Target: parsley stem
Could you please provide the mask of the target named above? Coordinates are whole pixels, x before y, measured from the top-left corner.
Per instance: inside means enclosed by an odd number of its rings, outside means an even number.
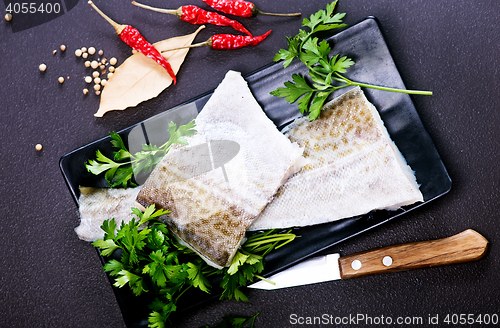
[[[276,283],[259,275],[255,274],[254,276],[257,278],[262,280],[273,285],[276,285]]]
[[[244,246],[247,247],[252,248],[250,247],[260,246],[264,244],[272,243],[278,241],[285,241],[289,242],[295,238],[295,235],[291,234],[279,234],[277,235],[273,235],[270,237],[267,236],[263,237],[256,238],[250,242],[246,242]]]
[[[380,90],[394,92],[404,93],[408,94],[427,95],[432,95],[431,91],[409,90],[394,88],[379,86],[365,83],[357,82],[350,80],[336,72],[337,78],[333,77],[331,78],[336,81],[345,83],[350,86],[358,86],[363,87]]]
[[[295,239],[296,235],[293,235],[293,237],[289,238],[285,241],[276,247],[276,249],[277,249],[284,246],[285,245],[291,242]]]
[[[180,292],[178,296],[177,297],[176,296],[175,303],[177,303],[180,297],[188,290],[192,287],[192,285],[188,285],[184,290]]]

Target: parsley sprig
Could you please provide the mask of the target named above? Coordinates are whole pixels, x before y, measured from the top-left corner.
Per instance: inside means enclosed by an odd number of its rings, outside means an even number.
[[[110,187],[119,187],[136,186],[132,178],[143,172],[150,172],[171,148],[173,144],[180,144],[187,145],[187,141],[182,137],[191,136],[196,133],[194,119],[185,125],[178,126],[173,122],[169,123],[168,131],[170,135],[169,140],[161,146],[146,144],[143,145],[142,151],[133,154],[128,151],[120,135],[114,132],[110,132],[111,141],[112,145],[119,150],[114,152],[113,160],[107,157],[99,150],[96,151],[96,159],[88,161],[85,165],[88,171],[96,175],[105,172],[105,179]]]
[[[211,285],[208,277],[216,275],[222,276],[220,284],[223,291],[220,299],[249,300],[240,289],[256,278],[265,279],[258,275],[264,270],[264,256],[271,251],[292,241],[296,236],[289,231],[283,234],[270,230],[249,237],[236,254],[229,268],[218,270],[209,266],[195,252],[178,242],[165,225],[157,218],[170,212],[162,210],[155,211],[154,204],[142,212],[136,208],[132,208],[132,213],[135,217],[127,223],[122,223],[118,228],[114,219],[104,221],[102,227],[105,236],[92,244],[99,249],[106,262],[103,268],[110,276],[114,277],[114,286],[121,288],[128,287],[137,296],[147,293],[154,295],[154,301],[150,304],[149,327],[156,328],[164,328],[169,316],[177,309],[176,304],[185,292],[191,288],[195,288],[210,294]]]
[[[324,104],[331,93],[336,90],[350,86],[357,86],[402,93],[426,95],[432,95],[430,91],[407,90],[373,85],[350,80],[343,75],[355,63],[351,58],[337,54],[330,57],[331,47],[326,40],[320,40],[315,35],[319,32],[345,27],[347,25],[341,22],[346,13],[333,13],[338,0],[326,5],[326,10],[321,10],[303,20],[302,26],[308,28],[309,32],[301,29],[295,37],[287,37],[288,47],[279,51],[274,57],[274,61],[284,60],[283,67],[287,68],[296,57],[309,68],[309,75],[310,83],[304,76],[297,74],[292,75],[293,82],[288,81],[284,83],[285,87],[280,87],[270,93],[275,96],[282,97],[290,103],[298,102],[298,108],[302,114],[309,112],[309,120],[313,120],[318,117]]]

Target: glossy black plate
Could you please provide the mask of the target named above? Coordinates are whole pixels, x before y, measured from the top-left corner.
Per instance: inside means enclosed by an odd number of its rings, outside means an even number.
[[[270,275],[337,243],[404,214],[409,211],[447,193],[451,187],[451,181],[433,142],[421,121],[409,95],[369,89],[364,89],[367,98],[377,107],[390,135],[414,171],[425,201],[396,211],[377,211],[361,216],[324,224],[294,229],[301,238],[269,254],[266,258],[266,275]],[[379,85],[401,88],[405,87],[391,56],[375,18],[370,17],[357,24],[327,39],[333,45],[333,52],[351,57],[357,63],[345,75],[352,80]],[[308,73],[303,65],[298,61],[283,70],[282,63],[275,63],[265,67],[245,77],[253,94],[271,120],[281,129],[300,115],[295,104],[289,104],[282,98],[272,96],[268,93],[292,78],[291,73]],[[210,92],[120,132],[131,152],[142,144],[147,142],[159,144],[169,136],[164,133],[169,122],[173,121],[179,124],[185,124],[195,117],[210,97]],[[107,187],[103,176],[95,176],[87,172],[83,164],[89,159],[94,158],[98,148],[106,155],[110,157],[113,151],[109,137],[105,137],[63,156],[60,161],[61,170],[76,203],[79,196],[78,185]],[[128,327],[147,327],[147,309],[144,302],[132,296],[128,291],[114,288],[126,323]],[[187,304],[179,304],[179,312],[187,308],[218,296],[215,289],[210,297],[203,293],[186,295]],[[343,90],[331,95],[337,97]]]

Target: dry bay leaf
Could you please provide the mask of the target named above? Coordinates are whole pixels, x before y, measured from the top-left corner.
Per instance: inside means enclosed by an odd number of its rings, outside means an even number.
[[[153,60],[145,56],[141,53],[137,52],[125,60],[115,71],[112,77],[108,80],[106,85],[102,91],[100,105],[98,111],[93,115],[97,117],[102,117],[106,112],[114,110],[123,110],[129,107],[135,106],[144,101],[155,97],[172,84],[173,80],[165,69]],[[158,51],[191,45],[195,37],[205,26],[201,26],[193,33],[188,35],[171,38],[153,44]],[[173,71],[177,74],[190,48],[166,52],[162,54],[168,61],[171,65]]]

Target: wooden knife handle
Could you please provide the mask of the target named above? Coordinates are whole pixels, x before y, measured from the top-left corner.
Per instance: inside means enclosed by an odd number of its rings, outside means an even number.
[[[469,229],[453,236],[437,240],[417,242],[390,246],[358,253],[339,258],[340,276],[344,279],[379,273],[398,271],[465,262],[478,260],[484,256],[489,242],[480,234],[473,230]]]

